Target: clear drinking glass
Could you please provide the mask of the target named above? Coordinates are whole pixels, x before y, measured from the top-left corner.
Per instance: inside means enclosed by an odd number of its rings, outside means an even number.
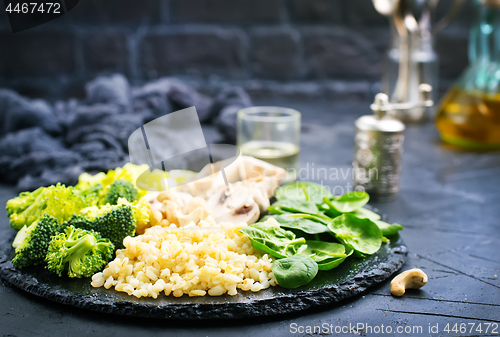
[[[300,112],[290,108],[278,107],[259,106],[242,109],[238,112],[237,119],[237,144],[242,154],[252,156],[288,170],[284,181],[291,181],[296,179],[297,175],[299,150],[300,150],[300,132],[301,116]]]

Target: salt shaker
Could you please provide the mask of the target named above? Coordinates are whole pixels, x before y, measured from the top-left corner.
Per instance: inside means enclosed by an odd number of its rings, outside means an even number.
[[[396,111],[412,109],[418,106],[423,107],[430,107],[434,103],[429,98],[432,89],[428,84],[423,84],[419,86],[423,99],[419,102],[397,103],[389,103],[388,95],[381,93],[377,94],[371,108],[375,114],[362,116],[355,121],[356,132],[355,137],[355,151],[353,165],[354,172],[353,176],[355,190],[365,190],[375,201],[391,201],[396,197],[399,190],[400,177],[401,173],[405,125],[399,120],[394,117]]]

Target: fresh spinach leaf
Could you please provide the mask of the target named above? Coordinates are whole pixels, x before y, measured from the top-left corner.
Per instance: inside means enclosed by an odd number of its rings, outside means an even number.
[[[327,226],[338,240],[354,249],[357,252],[370,255],[376,252],[380,248],[382,241],[382,233],[379,227],[372,221],[368,219],[361,219],[351,214],[344,214],[332,220],[332,222]]]
[[[273,207],[273,211],[277,210],[280,211],[290,212],[297,213],[308,213],[315,214],[319,212],[317,206],[313,202],[305,201],[290,199],[286,199],[282,200],[278,200],[269,207]]]
[[[373,221],[381,219],[380,215],[366,208],[362,207],[355,210],[356,211],[348,212],[348,213],[352,214],[360,218],[367,218]],[[337,210],[333,205],[332,203],[332,207],[325,203],[324,203],[318,207],[322,211],[331,218],[334,218],[343,214],[345,214],[344,213]]]
[[[286,288],[297,288],[310,282],[318,274],[318,264],[312,259],[308,257],[299,255],[295,255],[287,258],[280,259],[274,262],[273,261],[272,271],[279,285]]]
[[[334,197],[333,199],[323,198],[324,202],[328,205],[330,209],[336,210],[337,212],[344,213],[352,212],[357,210],[364,206],[369,200],[369,196],[366,192],[356,191],[354,192],[349,192],[343,195],[338,197]]]
[[[321,241],[306,241],[307,248],[303,250],[300,254],[312,258],[318,265],[318,270],[329,270],[334,268],[341,264],[347,257],[346,250],[345,246],[341,244],[337,243]],[[352,254],[352,248],[351,251]]]
[[[359,218],[367,218],[373,221],[381,219],[381,216],[378,214],[370,210],[363,207],[361,208],[360,208],[351,213]]]
[[[292,229],[297,229],[309,234],[317,234],[322,233],[329,232],[328,227],[322,222],[318,222],[313,216],[309,216],[306,214],[284,214],[282,215],[274,216],[274,219],[280,223],[280,227]]]
[[[297,217],[309,219],[319,222],[320,222],[326,225],[331,222],[332,218],[331,218],[320,213],[312,214],[294,213],[290,213],[290,216],[295,217]]]
[[[283,209],[282,210],[280,206],[276,207],[273,207],[275,206],[272,205],[268,206],[268,212],[271,214],[279,214],[277,215],[284,214],[293,214],[293,212],[290,212]]]
[[[277,200],[283,200],[287,199],[292,200],[299,200],[310,201],[316,204],[320,204],[323,203],[323,197],[332,198],[333,194],[329,190],[327,187],[315,183],[309,182],[293,182],[282,186],[277,189],[275,196]],[[305,189],[306,194],[303,193]]]
[[[334,218],[343,214],[343,213],[337,210],[331,203],[331,201],[328,205],[325,201],[320,207],[320,208],[324,213],[324,214],[333,219]],[[328,200],[330,199],[326,199],[324,200]]]
[[[268,223],[257,223],[241,228],[239,232],[246,234],[251,241],[253,247],[279,258],[287,257],[299,253],[301,249],[305,249],[305,239],[301,237],[297,239],[293,232],[282,229],[277,225],[273,225]]]
[[[383,221],[377,221],[379,220],[373,222],[381,229],[382,235],[387,236],[393,235],[397,233],[398,231],[403,230],[403,226],[399,224],[396,223],[392,224],[387,223]]]

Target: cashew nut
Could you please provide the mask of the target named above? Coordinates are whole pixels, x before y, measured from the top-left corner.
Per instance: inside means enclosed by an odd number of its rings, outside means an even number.
[[[402,296],[405,292],[406,289],[419,289],[427,283],[428,278],[426,274],[420,269],[411,269],[404,272],[396,276],[391,282],[391,293],[395,296]]]

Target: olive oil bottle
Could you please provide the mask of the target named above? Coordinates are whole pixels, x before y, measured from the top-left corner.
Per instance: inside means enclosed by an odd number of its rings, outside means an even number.
[[[471,30],[469,45],[469,53],[470,65],[464,72],[459,80],[447,93],[438,106],[436,118],[436,126],[440,133],[441,137],[444,141],[464,149],[481,150],[500,150],[500,43],[500,0],[475,0],[477,12],[476,20]]]
[[[455,85],[448,93],[442,101],[438,109],[439,112],[436,119],[436,125],[440,133],[443,140],[454,145],[464,148],[483,150],[494,149],[500,149],[500,94],[488,94],[477,91],[468,91]]]

